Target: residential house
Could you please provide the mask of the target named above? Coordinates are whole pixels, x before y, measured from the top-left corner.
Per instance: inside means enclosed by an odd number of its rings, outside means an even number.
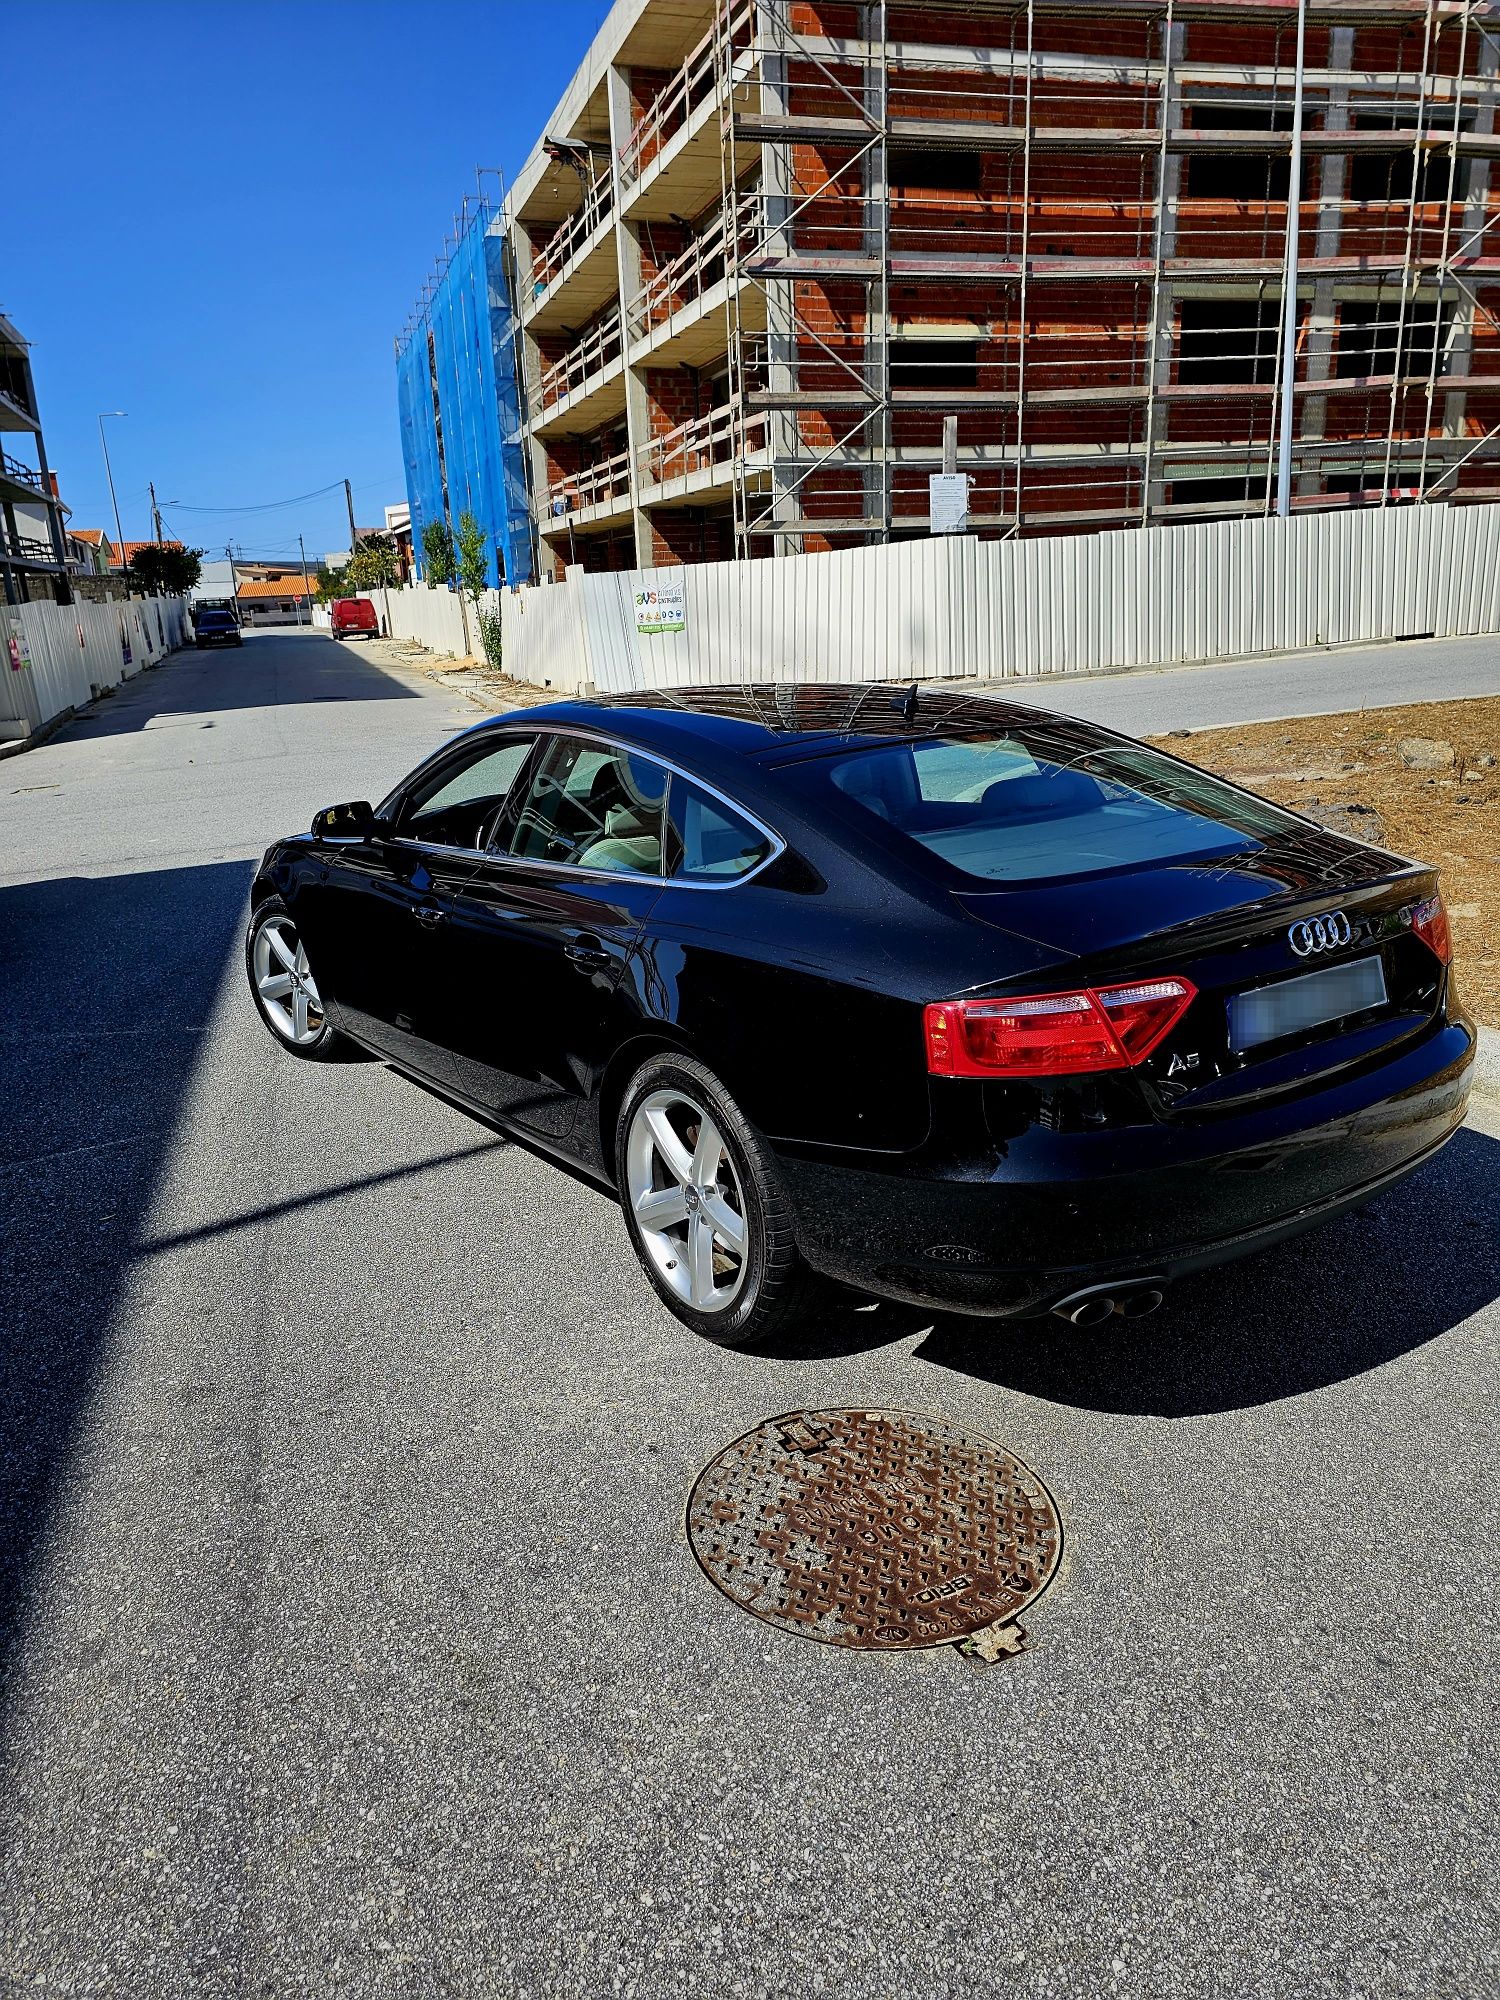
[[[0,315],[0,452],[0,582],[6,602],[17,603],[38,599],[71,602],[72,592],[65,523],[66,514],[48,464],[27,342],[8,319]]]
[[[242,624],[251,629],[275,626],[311,625],[311,601],[316,587],[314,580],[305,579],[300,568],[273,569],[270,565],[237,565],[238,585],[236,596]],[[264,572],[256,575],[246,574],[251,568]]]

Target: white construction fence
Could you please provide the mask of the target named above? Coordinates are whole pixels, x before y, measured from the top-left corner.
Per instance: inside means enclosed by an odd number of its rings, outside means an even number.
[[[0,742],[22,740],[60,715],[77,708],[182,644],[188,632],[187,604],[182,598],[168,597],[105,603],[79,602],[65,606],[49,601],[0,606],[0,639],[6,651],[0,665]]]
[[[1406,507],[1002,542],[946,537],[855,551],[767,560],[591,574],[574,569],[565,582],[501,592],[505,673],[562,690],[592,686],[603,692],[769,679],[827,681],[1033,675],[1194,662],[1421,635],[1448,636],[1500,631],[1500,506]],[[389,598],[444,597],[448,593],[392,592]]]
[[[483,657],[480,616],[499,612],[501,593],[492,589],[483,592],[476,606],[456,591],[418,586],[358,593],[374,604],[388,637],[417,642],[433,651],[455,657]]]

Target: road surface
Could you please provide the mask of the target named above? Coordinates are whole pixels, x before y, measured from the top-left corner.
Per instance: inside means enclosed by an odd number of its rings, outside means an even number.
[[[1118,1334],[936,1322],[892,1309],[832,1314],[804,1345],[734,1355],[697,1342],[655,1303],[608,1202],[373,1064],[315,1067],[283,1056],[252,1015],[239,956],[244,892],[260,847],[331,800],[372,796],[473,713],[454,696],[321,635],[263,633],[239,652],[175,658],[0,774],[6,1219],[0,1529],[7,1671],[0,1717],[0,1990],[114,1996],[736,1995],[943,1996],[1477,1996],[1500,1984],[1493,1782],[1500,1129],[1476,1121],[1431,1169],[1360,1216],[1179,1291],[1158,1318]],[[1069,1544],[1062,1575],[1028,1619],[1033,1650],[987,1670],[954,1655],[848,1656],[759,1625],[708,1586],[684,1544],[683,1507],[696,1472],[726,1443],[778,1411],[837,1404],[926,1409],[1006,1442],[1058,1496]]]

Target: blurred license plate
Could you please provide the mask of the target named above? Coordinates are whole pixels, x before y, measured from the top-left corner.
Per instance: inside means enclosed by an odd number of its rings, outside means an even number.
[[[1350,1015],[1384,1005],[1388,1000],[1381,957],[1372,955],[1231,997],[1228,1010],[1230,1047],[1235,1054]]]

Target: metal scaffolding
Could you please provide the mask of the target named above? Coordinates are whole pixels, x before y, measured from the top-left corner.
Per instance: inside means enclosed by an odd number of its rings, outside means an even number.
[[[1310,0],[1306,17],[1321,38],[1296,118],[1295,9],[1176,0],[1000,0],[969,7],[974,46],[960,51],[889,40],[886,0],[859,6],[857,35],[813,33],[792,0],[720,0],[714,64],[720,121],[729,395],[745,443],[752,418],[765,418],[764,445],[735,455],[734,526],[738,553],[802,548],[810,535],[846,543],[926,530],[926,475],[940,468],[940,418],[957,414],[974,527],[1000,535],[1271,509],[1282,397],[1294,403],[1292,476],[1317,487],[1301,504],[1449,497],[1462,468],[1494,456],[1500,425],[1472,436],[1465,397],[1500,393],[1500,371],[1474,372],[1475,327],[1500,328],[1480,289],[1500,266],[1490,162],[1499,156],[1500,14],[1492,0]],[[1266,59],[1244,68],[1185,56],[1183,39],[1199,25],[1256,27],[1272,38]],[[1137,47],[1102,64],[1039,36],[1039,24],[1107,17]],[[936,304],[977,327],[972,382],[922,334]],[[1353,30],[1404,29],[1392,62],[1374,72],[1352,67]],[[1263,182],[1226,223],[1207,187],[1228,162]],[[968,208],[910,198],[913,156],[943,185],[987,188]],[[1294,372],[1283,384],[1272,337],[1295,263]],[[1316,193],[1291,202],[1286,178],[1292,156],[1323,161]],[[1115,176],[1103,194],[1078,193],[1073,170],[1093,160]],[[1240,483],[1242,505],[1207,489]],[[924,0],[907,0],[906,33]]]

